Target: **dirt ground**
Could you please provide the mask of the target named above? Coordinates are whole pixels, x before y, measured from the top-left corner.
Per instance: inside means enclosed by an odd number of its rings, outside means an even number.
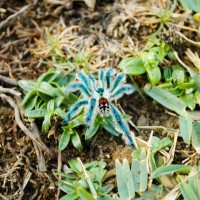
[[[130,53],[128,49],[131,45],[124,37],[128,34],[140,48],[145,44],[143,36],[151,34],[153,29],[143,26],[136,29],[136,23],[127,19],[128,32],[120,33],[120,28],[114,30],[113,26],[123,22],[117,21],[115,25],[113,20],[117,20],[117,15],[123,15],[121,2],[112,0],[97,1],[95,9],[90,8],[82,1],[73,1],[68,0],[58,1],[16,0],[0,0],[0,20],[3,21],[7,18],[23,8],[24,6],[28,6],[23,12],[9,20],[7,23],[0,28],[0,75],[6,76],[14,80],[27,79],[35,79],[44,72],[51,66],[41,62],[40,55],[35,54],[34,49],[38,48],[39,41],[43,38],[46,27],[53,33],[59,33],[64,29],[73,26],[82,26],[78,31],[74,31],[72,37],[76,38],[69,41],[70,45],[78,46],[82,40],[86,41],[90,44],[89,49],[98,44],[99,55],[96,50],[98,57],[92,62],[93,66],[98,68],[108,66],[116,66],[119,62],[120,58]],[[0,199],[21,199],[25,200],[32,199],[41,200],[56,199],[58,194],[58,189],[56,185],[57,178],[54,175],[58,168],[58,141],[61,135],[61,131],[58,124],[55,131],[48,137],[45,135],[41,135],[41,139],[51,152],[51,155],[44,154],[47,170],[44,172],[39,171],[38,167],[37,158],[33,142],[24,133],[16,123],[13,108],[5,101],[0,98]],[[121,139],[113,136],[103,130],[99,130],[97,134],[90,140],[86,141],[82,140],[83,144],[83,151],[77,151],[71,144],[67,149],[62,152],[62,163],[66,164],[68,160],[75,158],[80,157],[83,162],[88,162],[92,160],[103,160],[107,162],[109,171],[114,168],[114,163],[117,158],[122,160],[126,156],[129,160],[132,149],[124,144]],[[132,122],[138,126],[161,126],[169,128],[178,128],[178,118],[174,116],[161,106],[152,103],[150,99],[143,100],[137,92],[129,96],[122,98],[119,102],[126,113],[132,116]],[[149,129],[141,129],[138,131],[131,127],[137,137],[147,141],[151,132]],[[187,156],[181,151],[182,148],[190,150],[189,146],[183,144],[180,138],[178,147],[180,150],[177,155],[176,163],[178,163]],[[17,85],[11,85],[0,80],[0,86],[12,88],[21,91]],[[167,132],[160,130],[155,130],[153,134],[159,137],[166,136]],[[106,50],[110,49],[110,51],[99,50],[107,45],[102,43],[102,37],[108,38],[108,45]],[[31,125],[29,121],[22,116],[22,120],[27,127],[31,130]],[[40,133],[41,131],[41,122],[36,122]],[[80,134],[83,140],[84,136],[80,128]],[[117,51],[123,46],[124,51]],[[49,59],[46,54],[44,60]],[[106,61],[101,63],[101,59]]]

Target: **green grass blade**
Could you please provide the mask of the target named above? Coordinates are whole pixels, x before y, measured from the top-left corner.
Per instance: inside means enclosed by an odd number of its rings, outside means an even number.
[[[183,138],[185,142],[185,143],[190,144],[190,141],[192,133],[192,119],[189,113],[187,113],[187,111],[185,116],[181,116],[180,115],[179,120],[181,135]]]
[[[158,168],[151,174],[151,178],[153,179],[164,175],[176,172],[189,173],[191,170],[191,166],[178,165],[174,164],[175,165],[162,166]]]
[[[186,104],[181,100],[177,97],[171,93],[157,86],[152,86],[149,84],[147,84],[144,89],[145,93],[151,97],[156,101],[167,108],[177,113],[182,116],[186,116],[185,115]]]

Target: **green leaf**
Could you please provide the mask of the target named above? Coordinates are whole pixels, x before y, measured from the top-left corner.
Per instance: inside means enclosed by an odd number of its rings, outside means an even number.
[[[180,115],[185,116],[186,111],[185,113],[186,104],[181,100],[177,97],[169,92],[157,86],[152,86],[149,84],[147,84],[144,89],[145,93],[151,97],[159,103],[169,109],[173,111],[174,111]]]
[[[29,111],[25,113],[27,117],[32,118],[44,118],[47,112],[47,110],[45,109],[34,109],[36,110]]]
[[[70,166],[70,169],[78,174],[81,174],[82,170],[80,165],[77,160],[72,160],[74,159],[71,160],[68,162]]]
[[[108,117],[106,119],[105,117],[102,125],[101,123],[101,127],[105,128],[104,129],[110,133],[115,136],[119,136],[120,134],[115,128],[114,123],[112,119],[113,118]]]
[[[85,140],[87,140],[94,136],[99,128],[100,125],[96,123],[95,122],[94,126],[89,129],[87,128],[85,135]]]
[[[188,107],[192,110],[194,110],[195,106],[196,106],[196,102],[195,97],[193,93],[189,94],[181,96],[181,99],[186,103],[187,107]]]
[[[65,195],[58,200],[76,200],[78,197],[79,196],[75,193],[70,194],[72,193]]]
[[[165,82],[167,82],[167,83],[171,81],[172,71],[171,73],[171,68],[169,67],[165,67],[164,70],[164,74]]]
[[[147,168],[147,164],[146,159],[140,160],[141,161],[133,159],[132,161],[131,170],[133,178],[135,189],[135,191],[140,193],[145,191],[147,189],[148,175]]]
[[[155,67],[151,69],[148,69],[147,67],[147,72],[148,78],[151,84],[154,85],[158,84],[161,78],[161,74],[160,69],[159,67]]]
[[[25,112],[26,113],[30,111],[34,108],[35,108],[36,102],[37,104],[38,96],[35,96],[32,98],[26,103]]]
[[[50,113],[47,112],[45,115],[42,125],[42,132],[46,134],[46,132],[47,134],[49,130],[51,125],[51,117]]]
[[[61,108],[57,108],[54,110],[54,114],[58,115],[60,118],[64,119],[66,114]]]
[[[71,139],[73,145],[76,149],[81,150],[82,148],[82,144],[79,136],[77,132],[74,130],[74,134],[72,134]]]
[[[74,192],[75,190],[74,184],[68,181],[61,180],[58,182],[58,186],[63,192],[68,193]]]
[[[195,122],[193,126],[192,139],[192,144],[196,151],[200,154],[200,122],[196,122],[196,124]]]
[[[180,186],[180,189],[182,194],[184,198],[184,199],[189,200],[198,200],[198,198],[191,187],[185,182],[183,181]]]
[[[72,120],[68,123],[67,127],[72,129],[73,128],[77,127],[84,124],[85,122],[84,117],[86,116],[83,114],[81,114],[79,115]]]
[[[153,136],[152,139],[152,144],[151,142],[152,148],[152,152],[155,153],[165,147],[172,145],[173,142],[168,138],[166,137],[161,140],[159,140],[161,139],[155,136]]]
[[[55,106],[56,108],[60,107],[60,106],[65,99],[65,97],[63,96],[59,96],[54,100],[55,102]]]
[[[186,3],[189,8],[190,9],[191,9],[196,12],[198,12],[196,13],[200,12],[200,4],[199,0],[185,0],[184,4],[185,2],[184,6]]]
[[[180,127],[181,135],[186,143],[189,144],[190,144],[190,141],[192,133],[192,119],[189,113],[188,112],[184,112],[186,113],[185,116],[180,116],[179,119]]]
[[[192,189],[198,198],[199,200],[200,198],[200,192],[199,188],[200,182],[200,166],[194,166],[192,170],[189,175],[188,184]]]
[[[78,187],[77,192],[80,198],[80,200],[95,200],[91,194],[83,188],[79,188]]]
[[[173,82],[179,84],[184,82],[186,77],[185,76],[185,69],[182,67],[178,65],[176,65],[172,67],[173,72],[172,70],[172,76]]]
[[[65,129],[63,132],[61,137],[59,141],[59,150],[62,151],[66,148],[69,143],[71,135],[73,132],[72,130]],[[72,133],[69,134],[70,130]]]
[[[41,82],[37,89],[39,92],[43,93],[52,97],[58,96],[62,95],[62,94],[61,90],[58,89],[51,86],[49,83],[45,82]]]
[[[122,199],[130,199],[134,197],[135,195],[134,185],[131,172],[128,163],[128,161],[126,160],[123,161],[123,164],[120,163],[119,160],[116,160],[115,164],[116,168],[116,172],[117,184],[118,192],[121,200]]]
[[[32,89],[33,91],[36,85],[36,82],[31,80],[19,80],[18,83],[18,85],[22,88],[24,93],[27,93],[31,91]]]
[[[146,72],[146,70],[143,65],[142,59],[140,58],[128,57],[130,58],[124,58],[119,64],[119,68],[121,68],[123,72],[124,73],[128,75],[140,75]]]
[[[21,107],[24,107],[27,102],[31,99],[34,98],[33,96],[37,95],[37,91],[35,90],[31,90],[33,91],[28,92],[25,96],[21,103]]]
[[[51,99],[47,104],[47,111],[52,113],[54,110],[54,99]]]
[[[169,174],[176,172],[178,172],[179,174],[179,172],[188,174],[191,170],[191,166],[187,166],[175,164],[174,165],[162,166],[158,168],[151,174],[151,178],[153,179],[164,175]]]

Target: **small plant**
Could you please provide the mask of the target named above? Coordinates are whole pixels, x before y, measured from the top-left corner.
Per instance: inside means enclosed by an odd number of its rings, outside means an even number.
[[[125,74],[130,75],[136,76],[140,75],[147,74],[148,81],[153,85],[155,85],[159,83],[161,79],[161,70],[159,66],[160,63],[164,61],[165,57],[171,55],[170,46],[159,40],[155,38],[151,38],[151,39],[147,47],[142,51],[138,53],[136,57],[130,57],[121,59],[123,60],[119,63],[119,67]]]
[[[109,200],[111,199],[108,193],[113,189],[113,185],[110,185],[102,186],[102,180],[106,173],[105,166],[106,168],[106,163],[102,161],[98,162],[99,161],[93,161],[84,165],[83,164],[79,158],[76,160],[71,160],[68,162],[70,166],[71,167],[67,169],[65,173],[58,174],[64,178],[58,182],[58,186],[63,192],[68,193],[59,199],[62,200],[72,200],[70,199],[79,200],[85,200],[85,199],[89,200],[93,200],[98,198],[100,200],[101,198],[102,197],[102,200],[106,198],[103,198],[103,197],[107,197],[106,199]]]
[[[113,121],[118,129],[119,129],[128,140],[128,144],[134,147],[135,145],[134,138],[132,138],[128,125],[123,118],[121,112],[114,106],[115,105],[111,102],[120,98],[125,94],[130,94],[134,91],[134,87],[128,84],[124,84],[126,78],[124,74],[120,73],[116,74],[115,69],[111,68],[106,69],[108,70],[99,70],[99,78],[97,82],[92,74],[87,75],[82,71],[78,72],[76,77],[79,81],[76,83],[71,84],[67,87],[67,91],[80,91],[82,96],[81,95],[80,100],[75,103],[69,110],[65,117],[65,120],[61,123],[64,125],[68,123],[76,116],[80,113],[84,107],[84,114],[85,116],[84,121],[87,127],[88,134],[91,135],[91,131],[93,136],[94,133],[93,129],[97,126],[95,125],[99,120],[98,115],[102,118],[106,118],[111,116]]]
[[[116,200],[120,199],[133,199],[131,200],[147,199],[151,200],[156,199],[160,199],[164,196],[166,192],[163,190],[163,186],[161,185],[157,185],[151,184],[148,188],[148,181],[150,181],[150,177],[148,175],[149,171],[148,160],[146,150],[145,148],[137,148],[132,154],[133,160],[132,158],[131,167],[129,167],[129,162],[125,159],[124,158],[122,165],[117,159],[116,162],[116,174],[118,193],[119,197],[115,197]]]
[[[51,68],[45,73],[40,76],[36,81],[28,80],[21,80],[18,82],[19,86],[24,90],[25,96],[21,104],[21,106],[25,108],[25,116],[31,119],[40,118],[44,118],[42,126],[42,133],[48,133],[51,125],[51,120],[54,115],[59,115],[62,119],[64,115],[63,106],[68,107],[77,100],[77,97],[72,93],[67,96],[63,93],[62,88],[68,84],[73,78],[73,75],[68,75],[67,71]]]

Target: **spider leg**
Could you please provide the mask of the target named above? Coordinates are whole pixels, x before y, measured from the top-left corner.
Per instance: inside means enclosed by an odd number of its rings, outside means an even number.
[[[89,102],[88,111],[87,109],[85,121],[88,128],[88,129],[92,128],[97,114],[97,108],[96,110],[97,104],[97,100],[94,98],[92,98]]]
[[[128,124],[124,121],[119,110],[111,103],[110,104],[110,111],[112,112],[110,112],[113,119],[115,119],[115,122],[117,126],[122,132],[123,133],[124,133],[128,140],[128,144],[134,148],[135,146],[134,140],[131,136]]]
[[[88,104],[88,101],[86,100],[82,100],[77,102],[70,108],[70,109],[66,115],[65,118],[61,123],[63,125],[67,124],[70,120],[80,112],[83,107],[84,106]]]
[[[75,91],[79,90],[85,95],[88,97],[92,96],[91,95],[87,88],[86,88],[84,84],[80,83],[75,83],[73,84],[69,84],[69,86],[67,88],[68,91],[67,92],[71,91],[75,92]]]
[[[109,100],[113,101],[115,98],[115,100],[120,98],[125,94],[130,94],[134,92],[135,91],[135,87],[129,84],[126,84],[122,86],[118,89],[112,92],[111,96],[110,97],[111,99]]]
[[[101,68],[99,71],[99,85],[103,87],[104,87],[104,72]]]
[[[121,73],[117,74],[117,75],[112,86],[111,92],[113,92],[118,86],[124,82],[125,82],[126,76],[122,73]]]
[[[95,79],[93,75],[89,74],[89,76],[88,74],[89,80],[94,91],[96,90],[96,84]]]
[[[82,69],[81,72],[80,70],[77,74],[77,77],[83,84],[87,89],[87,90],[91,92],[91,86],[89,82],[88,77]]]
[[[112,80],[111,79],[113,74],[115,74],[115,72],[116,72],[114,68],[108,68],[105,73],[106,85],[107,88],[111,88],[110,87]]]

